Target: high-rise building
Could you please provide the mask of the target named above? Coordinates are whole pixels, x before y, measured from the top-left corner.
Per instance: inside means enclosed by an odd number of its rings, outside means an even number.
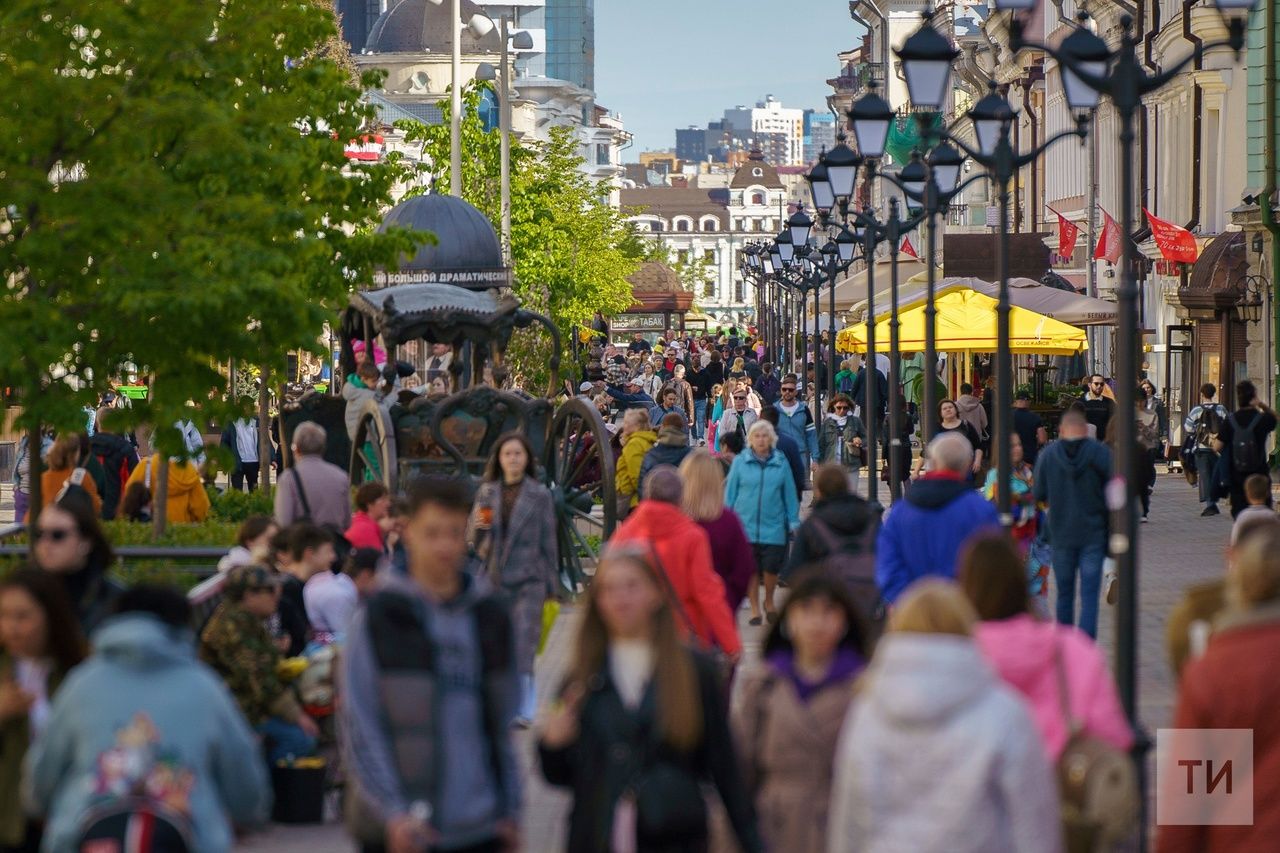
[[[796,108],[784,108],[781,102],[771,95],[767,95],[765,100],[757,103],[754,108],[740,106],[724,111],[724,120],[740,131],[748,131],[754,134],[782,134],[787,140],[785,157],[771,160],[777,165],[804,165],[804,111]]]
[[[804,160],[806,164],[814,163],[822,151],[832,149],[836,143],[836,118],[830,111],[819,111],[810,109],[804,111],[803,137],[804,149]]]
[[[594,91],[594,0],[545,0],[546,40],[546,76],[567,81],[587,90]]]

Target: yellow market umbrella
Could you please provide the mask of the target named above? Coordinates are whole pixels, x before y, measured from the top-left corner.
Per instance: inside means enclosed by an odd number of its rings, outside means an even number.
[[[994,352],[997,348],[997,300],[968,288],[958,288],[936,297],[936,349],[940,352]],[[1010,315],[1010,343],[1012,352],[1021,354],[1074,355],[1087,349],[1085,330],[1013,305]],[[900,312],[900,348],[902,352],[923,351],[925,339],[925,306],[921,304]],[[866,327],[865,323],[849,327],[837,334],[837,349],[844,352],[866,352]],[[877,350],[888,351],[890,316],[885,316],[875,326]]]

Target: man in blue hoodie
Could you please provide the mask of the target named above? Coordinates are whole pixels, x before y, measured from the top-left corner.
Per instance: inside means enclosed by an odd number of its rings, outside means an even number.
[[[810,466],[818,457],[817,435],[816,426],[809,406],[797,398],[797,379],[792,373],[782,379],[780,386],[780,399],[776,405],[779,415],[777,430],[779,436],[786,435],[791,437],[800,449],[803,459],[803,466],[806,476]]]
[[[515,717],[518,693],[512,629],[507,611],[479,576],[463,571],[467,561],[466,527],[471,507],[470,489],[460,480],[424,476],[410,485],[408,519],[404,533],[409,577],[391,577],[356,615],[350,627],[343,662],[345,691],[341,717],[346,760],[354,788],[349,824],[366,851],[517,849],[521,775],[508,731]]]
[[[125,849],[123,842],[140,831],[151,832],[156,840],[183,838],[194,851],[226,851],[234,845],[232,823],[243,826],[263,823],[270,812],[272,795],[260,746],[226,687],[210,669],[196,660],[188,603],[182,593],[162,587],[139,585],[120,594],[114,612],[93,635],[94,654],[67,677],[53,701],[46,727],[27,755],[27,801],[33,812],[48,817],[42,850],[69,853],[85,849]]]
[[[1091,637],[1096,637],[1102,569],[1106,555],[1109,517],[1104,490],[1112,471],[1111,451],[1106,445],[1089,437],[1087,415],[1069,409],[1059,423],[1059,440],[1047,445],[1036,458],[1033,489],[1036,500],[1048,503],[1047,516],[1057,594],[1056,616],[1059,623],[1074,624],[1074,607],[1078,574],[1081,600],[1079,627]]]
[[[895,504],[887,515],[877,539],[876,580],[884,599],[892,604],[914,581],[927,576],[955,578],[955,563],[962,545],[972,535],[983,530],[1000,529],[996,508],[975,491],[968,478],[973,458],[973,447],[960,432],[939,434],[929,445],[928,454],[934,468],[911,485],[903,499]]]

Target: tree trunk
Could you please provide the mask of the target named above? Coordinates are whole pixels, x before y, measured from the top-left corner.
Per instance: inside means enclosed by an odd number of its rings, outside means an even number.
[[[269,387],[270,374],[267,368],[263,367],[260,376],[258,406],[258,429],[260,470],[259,475],[259,489],[266,493],[270,488],[272,465],[272,448],[270,430],[269,403]]]
[[[41,425],[37,424],[31,427],[28,432],[28,476],[27,483],[29,499],[27,518],[33,521],[38,514],[43,498],[42,491],[41,476],[43,472],[43,461],[41,453],[42,441],[42,430]],[[22,523],[23,519],[15,517],[15,523]],[[33,544],[33,540],[29,539],[29,543]]]
[[[167,525],[167,501],[169,474],[168,459],[162,456],[159,461],[155,463],[155,487],[152,499],[153,538],[158,540],[164,535]],[[143,461],[141,464],[152,464],[153,459],[160,456],[158,449],[153,446],[153,457]]]

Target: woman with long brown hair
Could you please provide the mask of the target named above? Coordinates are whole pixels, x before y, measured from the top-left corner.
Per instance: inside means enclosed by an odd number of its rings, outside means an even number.
[[[469,530],[469,540],[484,560],[493,584],[506,594],[510,606],[522,695],[515,725],[523,728],[529,726],[536,709],[534,663],[542,627],[542,613],[546,601],[557,595],[559,560],[553,500],[549,490],[538,480],[534,451],[527,437],[518,432],[508,432],[496,440],[476,497]]]
[[[588,594],[574,657],[560,700],[549,716],[538,739],[542,773],[549,783],[571,789],[574,797],[567,850],[571,853],[603,853],[607,851],[705,851],[708,844],[707,813],[701,787],[704,781],[714,782],[744,853],[762,850],[750,803],[743,788],[726,719],[718,676],[712,663],[681,644],[670,587],[647,546],[611,546],[603,555]]]
[[[41,833],[39,825],[26,819],[21,807],[20,787],[23,759],[31,743],[45,730],[53,696],[70,670],[83,660],[88,649],[62,585],[54,576],[34,568],[22,568],[0,581],[0,853],[25,853],[39,849]]]

